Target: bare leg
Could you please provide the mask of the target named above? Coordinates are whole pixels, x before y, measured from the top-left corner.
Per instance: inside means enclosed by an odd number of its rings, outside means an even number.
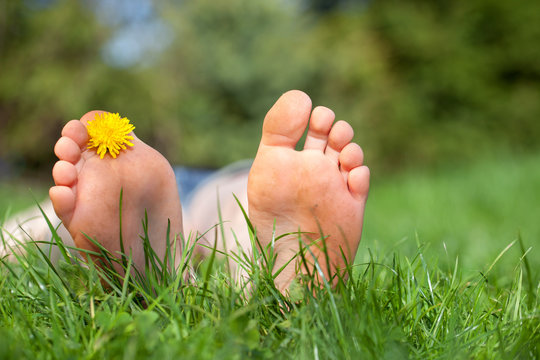
[[[196,188],[188,204],[184,203],[184,223],[186,234],[190,232],[200,237],[195,247],[196,255],[203,258],[210,255],[215,245],[218,255],[222,253],[227,254],[228,267],[237,283],[244,284],[248,276],[244,268],[246,264],[242,264],[245,257],[250,258],[251,252],[251,244],[247,224],[237,200],[241,203],[243,208],[247,211],[247,181],[250,162],[245,162],[241,164],[236,163],[221,170]]]

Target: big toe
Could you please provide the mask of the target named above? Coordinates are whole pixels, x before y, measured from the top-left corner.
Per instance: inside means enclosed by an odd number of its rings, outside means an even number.
[[[266,115],[263,126],[263,133],[261,141],[262,144],[272,146],[281,146],[294,149],[304,132],[308,123],[311,110],[312,102],[308,95],[298,90],[292,90],[282,95]]]

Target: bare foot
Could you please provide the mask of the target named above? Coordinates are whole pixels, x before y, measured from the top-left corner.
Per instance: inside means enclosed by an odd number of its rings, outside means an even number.
[[[89,250],[96,250],[95,245],[88,241],[84,233],[97,241],[113,254],[118,255],[120,251],[120,232],[119,203],[121,190],[123,190],[122,215],[122,234],[124,249],[127,254],[132,253],[134,264],[139,271],[144,271],[144,253],[140,236],[144,234],[142,223],[146,209],[148,216],[148,230],[151,246],[162,259],[165,253],[168,221],[171,220],[170,239],[172,245],[176,235],[182,233],[182,221],[181,206],[173,170],[167,161],[163,156],[134,136],[133,146],[121,151],[116,160],[107,154],[102,160],[94,149],[87,149],[88,137],[86,126],[89,121],[93,120],[98,110],[85,114],[80,120],[72,120],[63,128],[62,136],[55,145],[55,152],[59,159],[53,169],[53,176],[56,186],[52,187],[49,192],[55,211],[69,231],[77,247]],[[181,249],[178,245],[176,254]]]
[[[301,91],[290,91],[283,95],[270,110],[265,118],[261,142],[249,176],[248,190],[249,214],[262,245],[267,246],[272,240],[275,223],[275,236],[291,232],[303,231],[302,239],[307,245],[316,243],[310,247],[327,279],[344,267],[345,261],[353,263],[361,236],[364,211],[369,185],[369,169],[363,165],[363,152],[357,144],[351,143],[353,131],[350,125],[342,120],[334,123],[334,114],[329,108],[317,107],[311,112],[311,99]],[[276,262],[274,272],[285,264],[299,251],[298,236],[288,236],[275,242]],[[298,262],[293,260],[275,279],[276,287],[285,292],[297,274]],[[296,151],[295,147],[310,122],[306,143],[302,151]],[[327,270],[326,256],[322,250],[321,231],[326,237],[325,241],[330,265],[330,274]],[[313,273],[313,258],[307,250],[308,270]]]

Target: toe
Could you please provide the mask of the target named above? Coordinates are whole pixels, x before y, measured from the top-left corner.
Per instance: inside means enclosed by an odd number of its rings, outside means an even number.
[[[88,141],[88,134],[86,128],[81,121],[77,120],[72,120],[67,123],[64,127],[62,131],[62,136],[67,137],[73,140],[79,147],[81,149],[85,148]]]
[[[97,114],[104,113],[107,111],[98,110],[94,110],[89,112],[88,112],[81,117],[81,123],[86,126],[90,120],[91,121],[94,120]]]
[[[346,145],[350,143],[354,135],[354,132],[352,128],[347,122],[343,121],[337,121],[332,128],[328,137],[328,144],[325,150],[325,154],[332,160],[337,163],[341,151]]]
[[[77,172],[75,166],[71,163],[66,161],[60,160],[54,166],[52,172],[54,181],[56,185],[63,186],[72,186],[76,183],[77,179]]]
[[[369,184],[370,172],[368,166],[360,166],[353,169],[349,172],[348,179],[348,184],[349,190],[352,196],[358,200],[366,201],[369,188]]]
[[[302,136],[308,123],[311,110],[311,99],[304,93],[297,90],[292,90],[282,95],[266,115],[263,126],[263,133],[261,141],[262,145],[288,147],[294,149],[299,140]]]
[[[309,126],[304,149],[310,149],[324,151],[328,142],[328,136],[335,118],[334,112],[328,108],[319,106],[314,109],[311,115]]]
[[[362,165],[364,156],[361,148],[358,144],[354,143],[348,143],[342,150],[339,155],[340,170],[344,177],[345,181],[347,181],[349,172],[354,168],[358,167]]]
[[[75,195],[72,188],[64,186],[53,186],[49,191],[49,195],[56,213],[64,223],[68,227],[73,214],[75,207]]]
[[[57,142],[54,148],[54,152],[60,160],[64,160],[74,164],[81,158],[81,149],[79,145],[70,137],[66,136],[62,136]]]

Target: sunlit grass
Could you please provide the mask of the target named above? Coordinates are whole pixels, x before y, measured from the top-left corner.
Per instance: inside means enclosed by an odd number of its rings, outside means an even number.
[[[158,259],[150,247],[145,247],[148,266],[142,273],[134,270],[130,257],[118,259],[99,246],[94,255],[100,255],[103,263],[120,265],[127,270],[117,273],[109,268],[105,270],[72,256],[57,237],[55,241],[64,258],[55,268],[37,246],[29,243],[27,255],[18,255],[16,262],[1,261],[0,269],[0,358],[175,358],[288,358],[293,359],[424,358],[537,358],[540,350],[540,323],[538,274],[533,274],[526,254],[510,259],[514,264],[513,270],[506,272],[507,281],[494,281],[492,270],[499,266],[498,259],[509,255],[503,252],[491,265],[474,275],[465,275],[457,258],[452,268],[440,268],[435,259],[425,257],[420,247],[412,258],[395,253],[381,258],[374,257],[349,269],[349,281],[340,281],[333,291],[327,287],[303,288],[296,292],[294,301],[275,288],[264,257],[256,254],[253,260],[240,260],[250,276],[251,290],[236,286],[221,266],[211,257],[186,276],[192,247],[185,248],[183,259],[168,259],[178,263],[176,270],[167,265],[167,261]]]
[[[463,269],[474,272],[486,266],[509,244],[521,236],[529,246],[540,242],[540,224],[538,220],[540,192],[540,153],[525,156],[503,156],[480,162],[473,166],[457,166],[434,173],[416,171],[395,177],[383,177],[373,174],[366,215],[362,242],[360,246],[359,256],[364,260],[368,259],[367,249],[388,254],[396,250],[413,257],[419,243],[426,245],[425,253],[436,257],[444,266],[451,266],[458,255]],[[540,253],[536,247],[529,256],[536,268],[540,267]],[[519,255],[519,247],[515,246],[510,249],[511,257],[503,258],[503,262]],[[514,266],[510,260],[505,266]]]

